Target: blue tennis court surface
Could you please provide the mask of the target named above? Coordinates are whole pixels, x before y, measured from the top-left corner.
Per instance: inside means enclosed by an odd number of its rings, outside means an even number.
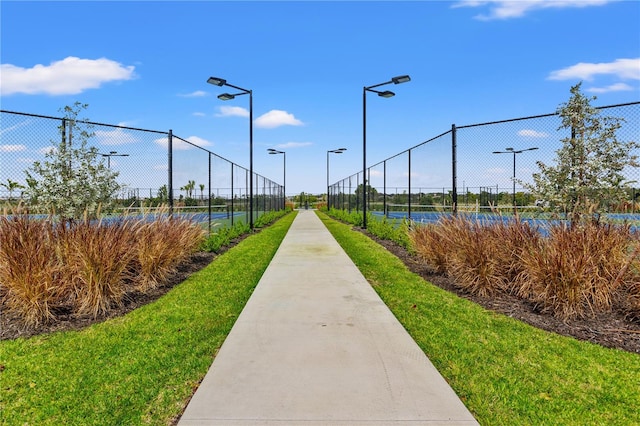
[[[503,215],[487,213],[477,213],[459,212],[458,215],[482,222],[490,223],[502,221],[507,222],[513,219],[513,215]],[[418,223],[435,223],[442,218],[451,217],[452,213],[446,212],[411,212],[411,220]],[[523,222],[527,222],[533,226],[545,227],[553,224],[562,223],[561,220],[546,218],[542,216],[528,216],[522,215],[518,218]],[[621,222],[631,222],[640,221],[640,213],[612,213],[603,215],[603,219],[609,219]],[[407,211],[388,211],[386,216],[390,219],[409,219]],[[372,214],[376,217],[380,218],[384,217],[384,213],[380,211],[373,211]],[[638,229],[638,225],[633,225],[633,229]]]

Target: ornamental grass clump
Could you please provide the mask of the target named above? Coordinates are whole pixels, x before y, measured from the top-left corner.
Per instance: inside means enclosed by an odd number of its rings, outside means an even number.
[[[184,218],[157,217],[154,221],[139,220],[127,217],[109,223],[91,220],[54,222],[50,219],[36,219],[25,213],[18,212],[11,215],[0,216],[0,308],[19,317],[24,325],[32,328],[44,323],[57,321],[60,314],[97,317],[107,314],[111,308],[122,304],[129,293],[147,291],[165,279],[201,245],[204,232],[198,224]]]
[[[631,285],[638,280],[637,271],[630,267],[634,259],[629,249],[632,238],[630,227],[591,222],[572,226],[557,224],[549,227],[549,238],[541,239],[539,249],[530,251],[521,257],[528,275],[520,292],[541,307],[543,311],[548,311],[561,318],[583,317],[611,309],[615,294],[624,285]]]
[[[36,326],[54,319],[54,310],[62,296],[62,292],[60,278],[62,273],[60,264],[56,256],[56,244],[53,224],[47,220],[31,220],[27,214],[15,214],[11,216],[0,216],[0,296],[7,310],[20,316],[25,324],[29,326]]]
[[[473,221],[461,216],[447,219],[445,226],[446,232],[444,236],[448,241],[448,245],[451,249],[447,269],[447,274],[453,278],[455,285],[472,294],[483,296],[490,296],[504,287],[505,277],[500,273],[501,269],[498,246],[503,243],[492,237],[491,227],[478,221]]]
[[[447,245],[448,240],[443,237],[444,224],[429,224],[412,227],[408,233],[409,238],[412,249],[423,262],[432,270],[437,273],[444,274],[447,270],[447,263],[450,250]]]
[[[136,253],[135,258],[135,268],[138,273],[136,283],[139,290],[143,292],[156,287],[162,281],[175,271],[176,267],[196,251],[204,239],[204,231],[196,224],[186,218],[163,215],[155,218],[155,220],[144,223],[137,227],[134,237]]]
[[[413,227],[409,234],[414,250],[427,266],[452,278],[453,284],[471,294],[489,296],[499,293],[507,293],[531,301],[543,311],[563,319],[586,316],[610,310],[617,302],[633,318],[640,318],[640,237],[629,226],[590,222],[579,224],[555,224],[545,227],[545,237],[539,228],[519,219],[506,221],[482,222],[461,216],[442,218],[437,224]]]
[[[94,224],[87,221],[72,223],[68,227],[60,226],[58,236],[59,245],[64,247],[64,263],[65,273],[70,285],[69,292],[75,300],[75,311],[81,315],[90,315],[95,318],[109,311],[112,305],[119,306],[128,290],[127,285],[131,281],[132,273],[131,264],[135,255],[134,246],[131,238],[136,226],[135,222],[128,220],[123,220],[107,224],[103,223]]]

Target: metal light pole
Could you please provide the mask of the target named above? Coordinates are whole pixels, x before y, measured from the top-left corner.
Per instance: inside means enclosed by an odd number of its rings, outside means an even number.
[[[283,209],[286,209],[286,152],[277,150],[272,148],[270,148],[267,150],[269,154],[274,155],[283,154]]]
[[[120,154],[116,152],[118,151],[111,151],[107,154],[104,153],[100,153],[98,154],[104,157],[107,157],[108,161],[108,167],[110,170],[110,161],[112,156],[117,156],[126,157],[130,155],[128,154]]]
[[[327,209],[328,211],[330,207],[329,196],[329,154],[332,153],[337,154],[341,154],[348,149],[344,148],[338,148],[340,149],[328,150],[327,153]]]
[[[537,150],[539,147],[533,147],[521,150],[515,150],[511,147],[507,147],[509,148],[505,148],[505,151],[494,151],[493,154],[508,154],[513,153],[513,175],[512,180],[513,178],[512,200],[514,212],[514,215],[517,215],[516,192],[515,188],[516,186],[516,154],[522,153],[526,151]]]
[[[398,84],[407,82],[411,80],[409,75],[403,75],[401,76],[393,77],[392,79],[386,82],[370,86],[365,86],[363,89],[363,182],[362,186],[363,198],[363,229],[367,229],[367,188],[366,165],[366,93],[369,92],[377,93],[379,97],[389,98],[395,96],[395,93],[390,91],[383,91],[373,90],[374,88],[393,83],[394,84]]]
[[[249,129],[250,155],[250,168],[249,172],[250,176],[249,183],[249,221],[250,229],[254,229],[253,208],[253,129],[253,107],[252,90],[245,89],[228,83],[225,79],[214,77],[209,77],[207,83],[218,86],[227,86],[240,91],[240,93],[231,94],[225,93],[218,95],[218,99],[225,101],[233,99],[237,96],[248,94],[249,96]]]

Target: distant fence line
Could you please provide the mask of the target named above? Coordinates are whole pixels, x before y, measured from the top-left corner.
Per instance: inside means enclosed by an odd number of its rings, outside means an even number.
[[[90,126],[92,135],[88,141],[90,146],[95,146],[111,168],[118,171],[118,183],[123,187],[116,197],[121,207],[128,208],[162,204],[167,205],[171,212],[175,209],[200,207],[212,217],[215,207],[223,204],[229,206],[231,224],[234,220],[243,220],[251,223],[264,212],[283,209],[285,205],[284,186],[254,172],[252,177],[249,170],[191,141],[173,134],[172,130],[160,131],[78,120],[77,123]],[[25,173],[35,161],[43,161],[46,153],[66,137],[71,144],[73,136],[66,133],[66,118],[0,110],[0,185],[0,199],[19,199],[27,185]],[[249,218],[251,182],[253,185],[253,217]],[[9,181],[18,185],[9,192]]]
[[[557,113],[546,114],[470,125],[456,126],[432,138],[366,168],[366,186],[361,171],[329,185],[328,206],[339,209],[361,211],[363,206],[362,190],[366,188],[367,211],[383,215],[395,209],[406,212],[409,219],[415,211],[438,211],[454,213],[461,211],[480,211],[501,206],[513,210],[515,198],[516,208],[529,208],[539,203],[516,182],[532,183],[532,175],[539,171],[536,162],[541,161],[548,165],[561,145],[560,139],[567,137],[566,130],[560,129],[561,119]],[[597,108],[607,111],[607,115],[624,119],[622,126],[616,133],[618,140],[640,142],[640,101]],[[625,173],[627,180],[637,182],[630,190],[627,208],[632,212],[640,210],[636,201],[640,201],[640,169],[630,167]],[[516,155],[506,148],[512,148],[516,151],[536,148]]]

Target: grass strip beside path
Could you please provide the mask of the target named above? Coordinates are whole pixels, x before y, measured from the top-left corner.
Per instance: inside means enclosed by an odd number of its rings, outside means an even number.
[[[79,332],[64,332],[24,339],[0,342],[1,423],[9,425],[105,425],[170,424],[181,413],[192,393],[208,370],[216,352],[222,344],[287,232],[295,216],[291,213],[259,233],[249,237],[216,259],[209,265],[156,301],[121,317],[97,324]]]
[[[506,316],[490,311],[435,286],[409,271],[399,259],[361,233],[355,232],[350,227],[319,213],[320,218],[388,306],[481,424],[488,425],[640,425],[640,356],[543,331]]]

